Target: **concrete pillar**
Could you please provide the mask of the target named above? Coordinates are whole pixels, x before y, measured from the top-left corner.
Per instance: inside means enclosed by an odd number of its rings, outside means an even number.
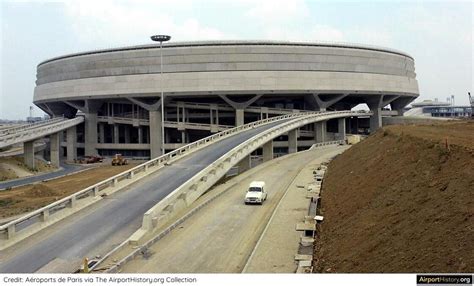
[[[370,118],[370,133],[373,133],[377,131],[382,125],[382,115],[381,108],[379,107],[375,107],[370,109],[373,114]]]
[[[60,165],[59,150],[60,148],[59,133],[55,133],[50,135],[50,160],[52,165],[56,167],[59,167]]]
[[[271,139],[269,142],[265,143],[262,147],[263,158],[263,162],[266,162],[272,160],[274,155],[273,150],[273,142]]]
[[[60,143],[59,150],[59,155],[60,157],[64,157],[65,153],[64,155],[64,148],[61,147],[62,142],[66,141],[64,139],[64,131],[60,131],[62,132],[59,132],[59,139]]]
[[[240,174],[251,168],[251,159],[250,155],[248,155],[237,164],[238,168],[238,173]]]
[[[346,129],[345,118],[339,118],[338,121],[338,140],[345,140],[346,138]]]
[[[113,143],[117,144],[120,143],[119,140],[119,126],[118,124],[114,124],[113,127],[113,132],[114,138]]]
[[[124,142],[128,144],[129,142],[130,144],[130,127],[131,126],[127,125],[122,126],[124,127]]]
[[[98,140],[97,121],[97,113],[85,113],[85,155],[98,155],[96,145]]]
[[[181,131],[181,143],[186,143],[186,136],[185,131]]]
[[[143,128],[144,127],[140,126],[138,128],[138,143],[141,144],[143,143]]]
[[[67,129],[67,136],[66,134],[67,140],[67,161],[72,162],[77,158],[77,135],[76,126],[74,126]]]
[[[326,140],[326,121],[320,121],[322,122],[318,122],[314,123],[315,139],[315,143],[319,143],[327,141]]]
[[[236,109],[235,112],[235,125],[237,126],[244,125],[244,109]]]
[[[149,111],[150,129],[150,152],[151,158],[155,158],[160,156],[162,154],[161,150],[162,146],[162,117],[160,109],[155,111]]]
[[[348,130],[349,134],[352,134],[353,133],[352,128],[352,118],[349,117],[346,122],[346,130]]]
[[[34,145],[34,141],[27,141],[29,142],[24,142],[24,161],[27,166],[31,169],[35,169],[35,158]]]
[[[288,132],[288,154],[295,153],[297,152],[297,129],[295,129]]]
[[[105,143],[105,124],[103,123],[99,123],[99,142],[101,143]]]

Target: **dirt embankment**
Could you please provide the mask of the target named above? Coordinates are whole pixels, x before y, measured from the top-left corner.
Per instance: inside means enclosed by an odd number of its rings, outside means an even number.
[[[474,123],[463,122],[426,126],[388,126],[378,131],[375,135],[356,145],[331,162],[324,184],[322,196],[322,212],[324,218],[315,247],[315,272],[442,272],[474,272],[474,187]],[[446,137],[450,146],[446,148]]]
[[[50,172],[56,170],[57,168],[51,165],[46,164],[45,162],[37,159],[35,159],[35,163],[36,167],[34,170],[29,168],[25,165],[23,156],[15,156],[9,157],[0,158],[0,181],[2,181],[14,179],[33,175],[39,172]]]
[[[78,191],[112,176],[122,172],[137,165],[137,163],[123,166],[102,166],[89,170],[84,171],[79,173],[45,182],[20,187],[9,190],[0,191],[0,218],[6,218],[35,210]]]

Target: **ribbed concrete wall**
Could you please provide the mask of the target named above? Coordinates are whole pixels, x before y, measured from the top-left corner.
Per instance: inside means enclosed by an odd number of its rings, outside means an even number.
[[[331,92],[352,92],[406,94],[417,97],[418,91],[413,58],[401,52],[361,46],[357,46],[264,42],[197,42],[195,43],[171,44],[163,48],[164,78],[164,91],[172,95],[186,94],[227,93],[257,93],[261,92],[284,93]],[[37,79],[34,102],[44,102],[65,99],[78,99],[83,98],[138,94],[146,93],[154,96],[161,91],[160,80],[160,51],[158,45],[149,45],[120,49],[116,49],[85,53],[61,57],[44,62],[38,66]]]

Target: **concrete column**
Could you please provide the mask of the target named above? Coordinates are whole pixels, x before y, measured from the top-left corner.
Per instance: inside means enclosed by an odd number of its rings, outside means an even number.
[[[373,114],[370,118],[370,133],[373,133],[382,126],[382,115],[381,108],[379,107],[375,107],[370,109]]]
[[[352,118],[349,117],[346,122],[346,126],[347,124],[346,128],[350,134],[354,133],[352,131]]]
[[[97,121],[97,113],[85,113],[85,155],[98,155],[96,145],[98,140]]]
[[[124,140],[125,140],[124,142],[128,144],[129,142],[130,144],[130,126],[128,125],[124,125]]]
[[[56,167],[59,167],[60,165],[59,150],[60,148],[59,133],[55,133],[50,135],[50,160],[52,165]]]
[[[244,109],[236,109],[235,112],[235,125],[237,126],[244,125]]]
[[[118,124],[114,124],[113,127],[113,132],[114,138],[113,143],[117,144],[120,143],[119,140],[119,126]]]
[[[35,169],[35,158],[34,145],[34,141],[27,141],[29,142],[24,142],[23,147],[24,145],[24,161],[27,166],[31,169]]]
[[[345,140],[346,138],[346,129],[345,118],[339,118],[338,121],[338,140]]]
[[[61,147],[62,142],[66,141],[64,139],[64,131],[60,131],[62,132],[59,132],[59,142],[60,140],[59,153],[60,157],[64,157],[64,148]]]
[[[160,109],[155,111],[149,111],[150,129],[150,150],[151,158],[155,158],[160,156],[162,154],[161,150],[162,146],[162,117]]]
[[[66,132],[67,132],[67,161],[71,162],[78,157],[77,156],[77,136],[76,125],[72,127],[68,128]]]
[[[266,162],[272,160],[274,155],[273,150],[273,142],[271,139],[269,142],[265,143],[262,147],[263,158],[263,162]]]
[[[185,131],[181,131],[181,143],[186,143],[186,136]]]
[[[99,142],[101,143],[105,143],[105,124],[103,123],[99,123]]]
[[[251,168],[251,159],[250,155],[248,155],[237,164],[238,168],[238,173],[240,174]]]
[[[143,143],[143,128],[144,127],[140,126],[138,128],[138,143],[141,144]]]
[[[314,123],[315,139],[315,143],[319,143],[327,141],[326,140],[326,121],[320,121],[322,122],[318,122]]]
[[[288,132],[288,154],[295,153],[297,152],[297,129],[295,129]]]

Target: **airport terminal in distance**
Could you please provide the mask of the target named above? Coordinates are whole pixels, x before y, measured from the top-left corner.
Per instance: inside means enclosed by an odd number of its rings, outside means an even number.
[[[61,56],[46,60],[38,65],[34,103],[51,116],[72,118],[80,115],[84,117],[84,122],[68,130],[68,135],[64,134],[60,144],[62,153],[69,151],[69,159],[78,155],[95,155],[109,156],[119,153],[133,157],[153,158],[159,156],[163,149],[169,151],[223,130],[261,119],[296,112],[326,110],[349,110],[359,104],[366,104],[373,114],[370,118],[347,118],[345,128],[348,133],[371,132],[382,125],[382,116],[402,115],[404,107],[419,96],[413,57],[403,52],[384,48],[360,45],[266,41],[204,41],[200,42],[180,42],[163,44],[161,51],[159,44],[153,44],[84,52]],[[298,149],[305,149],[315,142],[334,139],[337,133],[337,119],[302,127],[298,133]],[[275,151],[284,153],[288,145],[284,137],[276,139],[274,145]],[[160,95],[164,93],[163,119]],[[67,147],[66,138],[76,138],[67,142],[75,145]],[[164,146],[162,146],[162,130],[164,130]],[[159,58],[162,51],[162,64]]]

